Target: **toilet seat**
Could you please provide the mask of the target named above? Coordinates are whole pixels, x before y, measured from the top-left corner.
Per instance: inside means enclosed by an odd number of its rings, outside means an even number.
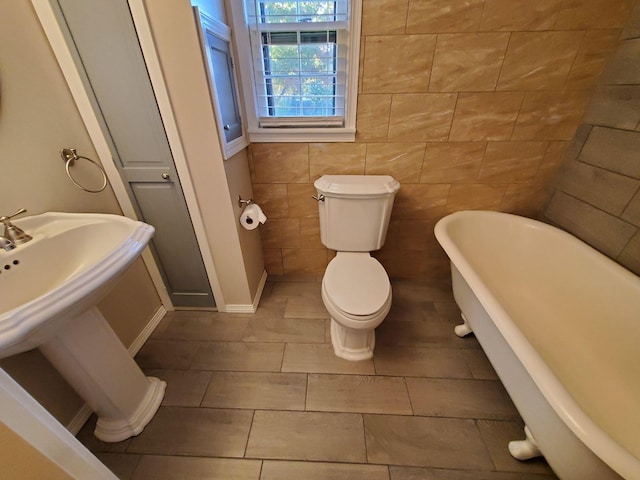
[[[367,253],[355,252],[338,252],[337,256],[328,265],[323,280],[323,296],[339,314],[349,320],[366,322],[378,318],[381,312],[390,308],[391,292],[391,286],[385,269],[378,261]]]
[[[336,257],[328,264],[322,283],[322,296],[323,302],[331,316],[331,340],[334,352],[339,357],[353,362],[372,358],[375,345],[375,328],[380,325],[390,310],[392,300],[391,287],[386,271],[378,261],[365,252],[338,252]]]

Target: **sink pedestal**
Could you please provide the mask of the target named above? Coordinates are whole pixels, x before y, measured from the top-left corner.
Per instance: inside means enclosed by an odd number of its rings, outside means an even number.
[[[99,417],[94,434],[99,439],[106,442],[118,442],[140,433],[152,418],[159,407],[164,395],[166,383],[156,378],[145,376],[97,308],[93,307],[67,321],[52,339],[41,345],[39,349]]]

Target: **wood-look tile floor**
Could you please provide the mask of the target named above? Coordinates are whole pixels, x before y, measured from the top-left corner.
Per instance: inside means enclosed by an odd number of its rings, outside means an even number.
[[[430,284],[394,281],[392,310],[376,333],[377,344],[373,360],[353,363],[335,357],[330,343],[328,315],[322,304],[319,283],[267,282],[257,314],[246,316],[207,312],[169,312],[135,359],[146,373],[168,381],[167,392],[159,412],[139,436],[116,444],[104,444],[93,437],[95,418],[89,421],[77,437],[121,479],[134,480],[196,479],[251,480],[549,480],[556,478],[544,460],[516,461],[507,453],[507,441],[523,437],[523,422],[474,337],[458,339],[452,327],[461,321],[447,282]]]

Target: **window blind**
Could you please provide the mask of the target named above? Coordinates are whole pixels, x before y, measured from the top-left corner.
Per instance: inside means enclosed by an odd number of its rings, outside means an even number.
[[[303,1],[246,0],[246,10],[251,44],[253,75],[255,85],[257,109],[260,127],[277,127],[344,126],[347,84],[347,64],[349,17],[349,0],[329,1],[325,0]]]

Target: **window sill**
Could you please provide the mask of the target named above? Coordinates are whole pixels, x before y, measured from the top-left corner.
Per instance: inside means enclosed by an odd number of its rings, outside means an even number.
[[[248,130],[249,142],[254,143],[283,142],[355,142],[355,128],[258,128]]]
[[[249,142],[244,134],[240,137],[229,142],[224,145],[225,139],[223,132],[220,137],[221,141],[223,144],[223,155],[225,160],[227,160],[234,156],[237,153],[249,146]]]

